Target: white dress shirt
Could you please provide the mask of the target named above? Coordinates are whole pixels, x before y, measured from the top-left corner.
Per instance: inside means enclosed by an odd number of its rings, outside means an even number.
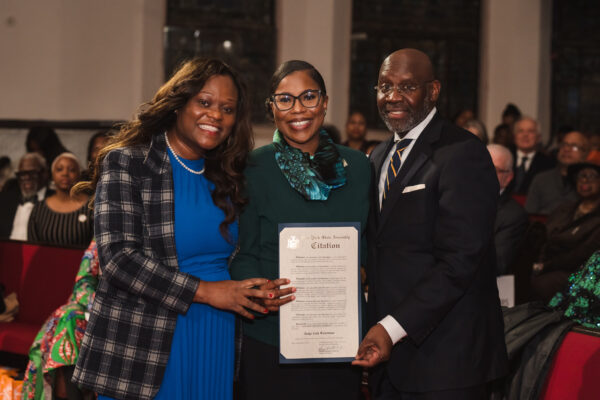
[[[28,203],[18,205],[13,221],[13,225],[11,233],[9,237],[12,240],[16,240],[27,241],[28,222],[32,211],[35,204],[32,202],[26,202]],[[46,186],[37,192],[38,201],[44,201],[45,196],[46,192]]]
[[[396,133],[394,133],[394,142],[398,142],[402,139],[413,139],[410,144],[402,153],[402,158],[400,168],[401,169],[404,163],[418,138],[433,117],[436,112],[435,106],[423,121],[412,129],[402,138]],[[395,344],[407,336],[407,333],[397,320],[390,315],[386,315],[381,321],[377,322],[382,325],[390,337],[393,344]],[[388,154],[382,166],[381,174],[378,187],[379,193],[379,203],[381,209],[384,188],[388,166],[396,146],[392,146],[392,148]]]
[[[518,169],[521,165],[523,160],[523,157],[528,157],[524,165],[524,171],[528,171],[531,165],[533,159],[536,154],[536,150],[529,153],[525,153],[520,150],[517,149],[516,153],[517,157],[517,162],[516,166]]]
[[[403,139],[412,139],[411,143],[406,148],[402,153],[401,164],[399,170],[401,169],[404,164],[404,160],[406,160],[416,141],[424,129],[433,117],[436,111],[436,107],[434,107],[423,121],[412,129],[402,138],[396,133],[394,133],[394,142],[396,143]],[[378,187],[379,195],[379,204],[381,209],[384,188],[386,180],[387,170],[392,157],[395,150],[395,146],[392,146],[382,166]]]

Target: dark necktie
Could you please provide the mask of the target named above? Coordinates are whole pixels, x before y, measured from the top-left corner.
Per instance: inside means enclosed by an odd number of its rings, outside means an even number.
[[[382,203],[386,200],[391,185],[397,176],[401,165],[402,155],[403,151],[411,144],[412,139],[403,139],[397,143],[393,154],[388,167],[387,171],[386,180],[384,186],[383,194]]]
[[[528,160],[528,156],[524,156],[521,158],[521,162],[520,164],[517,168],[515,172],[515,190],[518,194],[519,193],[523,191],[521,187],[523,184],[526,172],[526,170],[525,166]]]

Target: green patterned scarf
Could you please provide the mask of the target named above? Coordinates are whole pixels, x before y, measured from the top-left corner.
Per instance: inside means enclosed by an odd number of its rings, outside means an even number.
[[[272,140],[275,148],[275,159],[280,169],[292,187],[309,200],[327,200],[331,190],[343,186],[346,182],[345,160],[342,159],[333,142],[325,131],[321,130],[319,134],[319,144],[314,156],[304,153],[300,150],[289,145],[277,129]]]

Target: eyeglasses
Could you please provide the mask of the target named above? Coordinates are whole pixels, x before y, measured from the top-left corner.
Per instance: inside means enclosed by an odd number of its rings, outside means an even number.
[[[599,178],[600,180],[600,174],[597,173],[599,172],[593,171],[581,171],[581,172],[577,174],[576,179],[577,177],[577,181],[589,182],[593,182],[598,180]]]
[[[314,90],[310,89],[303,91],[299,96],[294,96],[288,93],[275,94],[270,97],[271,102],[275,104],[276,108],[280,111],[285,111],[289,110],[293,108],[296,100],[299,100],[301,105],[306,108],[313,108],[318,106],[320,102],[321,96],[321,90]]]
[[[563,142],[561,142],[559,146],[561,148],[568,149],[574,151],[583,151],[584,149],[584,147],[573,143]]]
[[[39,175],[40,171],[38,170],[23,170],[25,171],[20,171],[16,173],[17,178],[20,180],[33,179],[37,179]]]
[[[393,93],[394,89],[398,92],[403,95],[410,95],[415,92],[421,88],[434,81],[435,80],[430,80],[424,82],[420,84],[413,82],[408,82],[402,83],[397,86],[386,83],[379,84],[373,88],[385,96],[388,96]]]

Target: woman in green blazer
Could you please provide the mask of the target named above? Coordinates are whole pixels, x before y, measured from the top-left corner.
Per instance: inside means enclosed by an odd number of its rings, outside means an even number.
[[[233,261],[230,272],[234,280],[258,275],[273,280],[278,278],[278,223],[361,222],[361,248],[365,248],[365,233],[369,204],[370,166],[364,154],[342,146],[335,145],[322,128],[328,102],[324,81],[319,72],[308,62],[294,60],[283,63],[274,74],[271,81],[271,95],[267,100],[266,106],[275,123],[276,128],[272,143],[252,152],[246,168],[248,203],[240,218],[240,250]],[[243,321],[243,339],[240,378],[241,399],[270,399],[285,395],[286,399],[330,399],[335,398],[352,399],[359,398],[361,370],[346,364],[279,364],[279,322],[278,307],[292,298],[265,300],[264,304],[271,311],[269,315]],[[292,289],[282,289],[281,296],[290,293]]]

